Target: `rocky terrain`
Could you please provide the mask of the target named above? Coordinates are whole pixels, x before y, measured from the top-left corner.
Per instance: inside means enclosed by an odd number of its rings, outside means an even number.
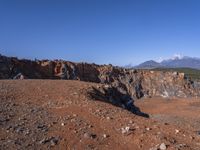
[[[183,99],[199,98],[200,94],[199,90],[200,86],[198,82],[193,81],[183,73],[141,70],[127,69],[109,65],[100,65],[84,63],[76,63],[60,60],[21,60],[11,57],[0,56],[0,79],[5,79],[0,81],[0,149],[136,149],[149,150],[184,149],[199,150],[200,144],[198,122],[200,118],[191,119],[191,116],[197,116],[198,112],[198,107],[191,107],[197,104],[196,100],[191,105],[183,101],[187,109],[183,109],[182,115],[175,111],[176,107],[183,106],[178,103],[173,103],[175,98]],[[163,111],[154,105],[155,96],[162,100],[160,106],[165,108]],[[186,127],[184,123],[192,121],[196,125],[189,124],[191,127]],[[183,113],[188,113],[188,109],[195,112],[188,116]],[[174,116],[168,112],[167,107],[171,108],[170,112],[176,112]],[[171,103],[167,106],[164,99]],[[4,80],[6,79],[21,79],[19,80]],[[150,109],[155,107],[155,112]]]
[[[174,72],[150,71],[146,70],[142,70],[126,69],[109,65],[101,65],[82,63],[75,63],[67,61],[59,60],[49,61],[51,60],[37,60],[33,61],[29,60],[20,60],[14,57],[10,57],[0,56],[0,79],[25,79],[23,78],[32,79],[63,79],[78,80],[90,82],[100,83],[104,84],[109,85],[109,88],[116,89],[120,93],[127,96],[131,97],[133,99],[138,99],[144,97],[160,96],[167,97],[194,97],[200,95],[199,90],[199,83],[192,81],[182,73]]]
[[[142,110],[146,110],[153,119],[148,119],[134,114],[122,108],[111,105],[105,101],[91,98],[90,94],[93,90],[93,88],[100,88],[103,84],[92,83],[79,81],[59,80],[4,80],[0,82],[0,149],[18,149],[22,150],[33,149],[130,149],[153,150],[199,150],[200,146],[200,138],[195,127],[189,128],[181,124],[181,119],[179,119],[179,125],[173,123],[173,120],[169,120],[171,118],[161,117],[168,120],[161,121],[155,118],[156,114],[160,114],[169,113],[167,109],[165,110],[153,107],[153,111],[146,103],[141,104],[142,100],[136,103]],[[197,120],[199,112],[195,101],[189,103],[182,103],[186,105],[182,111],[187,110],[185,107],[192,108],[194,111],[192,115],[196,114]],[[173,107],[179,107],[172,101],[165,106],[171,111]],[[189,119],[190,114],[188,114]]]

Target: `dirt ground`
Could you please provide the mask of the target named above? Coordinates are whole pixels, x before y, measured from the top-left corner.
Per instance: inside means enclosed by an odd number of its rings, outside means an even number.
[[[151,116],[152,119],[160,121],[170,123],[168,124],[173,124],[179,127],[183,127],[187,129],[200,134],[200,98],[190,98],[186,99],[168,98],[162,99],[164,98],[152,98],[150,99],[138,100],[135,104],[143,111],[147,113]]]
[[[136,104],[142,111],[150,115],[150,119],[135,115],[128,111],[105,102],[92,99],[87,93],[92,90],[92,86],[102,86],[99,84],[77,81],[55,80],[0,80],[0,149],[22,150],[35,149],[69,149],[75,150],[83,149],[88,150],[93,149],[140,150],[157,150],[161,149],[174,150],[200,150],[200,137],[197,132],[200,128],[199,123],[200,101],[196,100],[170,100],[155,98],[137,101]]]

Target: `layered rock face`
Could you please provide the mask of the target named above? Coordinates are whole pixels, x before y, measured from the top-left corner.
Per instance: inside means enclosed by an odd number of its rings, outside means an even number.
[[[110,65],[101,65],[82,63],[73,63],[68,61],[58,60],[51,61],[47,60],[38,60],[33,61],[29,60],[20,60],[16,58],[11,58],[3,56],[0,56],[0,79],[22,79],[26,78],[31,79],[65,79],[86,81],[89,82],[101,83],[104,85],[100,88],[96,89],[107,97],[107,99],[113,103],[113,99],[120,101],[127,101],[123,104],[128,104],[130,99],[139,99],[143,97],[151,97],[155,96],[170,97],[191,97],[200,96],[199,88],[199,84],[188,79],[183,73],[173,72],[165,72],[142,70],[134,70],[121,68]]]

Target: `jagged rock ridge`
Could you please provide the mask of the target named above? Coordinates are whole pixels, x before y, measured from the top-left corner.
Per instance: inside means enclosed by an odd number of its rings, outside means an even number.
[[[14,57],[10,58],[9,57],[1,56],[0,59],[0,79],[7,79],[20,78],[23,74],[23,78],[34,79],[65,79],[78,80],[90,82],[102,83],[106,85],[103,89],[98,90],[104,93],[110,93],[110,102],[114,97],[112,93],[107,91],[110,89],[114,89],[120,93],[121,95],[118,101],[126,101],[125,104],[129,103],[129,99],[139,99],[143,97],[161,96],[164,97],[189,97],[200,96],[199,88],[199,84],[188,79],[183,73],[179,73],[175,72],[173,73],[169,72],[149,71],[148,70],[144,71],[140,70],[128,69],[117,67],[110,65],[100,65],[84,63],[75,63],[67,61],[59,60],[49,61],[51,60],[39,60],[35,61],[27,60],[20,60]]]

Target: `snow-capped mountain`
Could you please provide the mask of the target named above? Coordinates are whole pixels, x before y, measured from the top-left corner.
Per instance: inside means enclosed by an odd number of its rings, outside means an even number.
[[[184,57],[180,57],[176,56],[178,57],[172,57],[174,58],[164,60],[159,63],[159,62],[154,61],[150,60],[152,61],[147,61],[139,65],[134,67],[135,68],[145,69],[160,68],[187,68],[200,69],[200,58],[189,57],[185,56]]]

